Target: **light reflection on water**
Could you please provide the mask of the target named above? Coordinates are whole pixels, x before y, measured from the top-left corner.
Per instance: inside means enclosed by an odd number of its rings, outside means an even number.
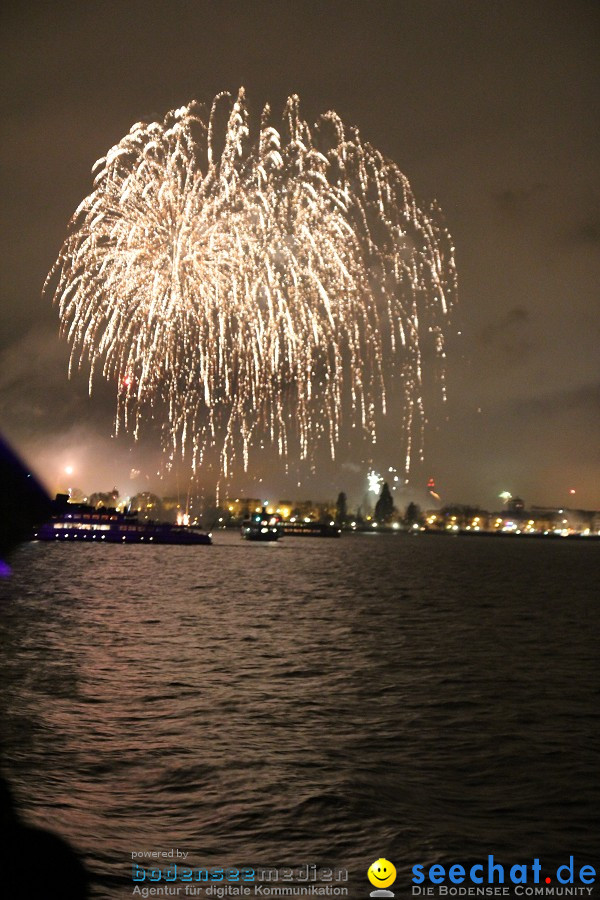
[[[594,824],[598,807],[597,732],[598,689],[597,544],[368,535],[331,540],[288,538],[278,545],[248,545],[232,534],[217,533],[213,548],[25,545],[12,555],[13,576],[0,585],[5,651],[1,660],[4,770],[29,821],[55,829],[76,845],[99,878],[98,897],[131,897],[131,851],[177,847],[189,851],[192,865],[320,863],[349,866],[356,886],[349,896],[367,896],[365,872],[372,859],[383,855],[397,863],[399,890],[409,893],[409,870],[414,862],[466,861],[492,853],[513,863],[535,855],[562,863],[572,854],[588,863],[599,850]]]

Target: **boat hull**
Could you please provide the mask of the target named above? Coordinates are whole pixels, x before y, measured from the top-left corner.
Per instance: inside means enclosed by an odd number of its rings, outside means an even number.
[[[327,537],[338,538],[342,535],[340,526],[317,522],[305,523],[290,523],[286,522],[283,526],[283,533],[285,536],[300,537]]]
[[[280,536],[279,528],[268,528],[264,532],[260,529],[242,529],[242,536],[245,540],[261,542],[273,542],[278,540]]]
[[[212,545],[212,538],[207,534],[175,528],[146,528],[134,531],[122,531],[118,529],[98,530],[73,527],[56,528],[54,523],[50,523],[39,528],[34,535],[35,539],[57,543],[74,541],[90,543],[143,544],[196,545]]]

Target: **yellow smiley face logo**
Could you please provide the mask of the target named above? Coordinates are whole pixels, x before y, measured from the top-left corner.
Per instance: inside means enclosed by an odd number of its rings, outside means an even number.
[[[384,888],[389,886],[396,880],[396,870],[393,864],[385,858],[380,858],[372,863],[368,870],[368,876],[370,883],[376,887]]]

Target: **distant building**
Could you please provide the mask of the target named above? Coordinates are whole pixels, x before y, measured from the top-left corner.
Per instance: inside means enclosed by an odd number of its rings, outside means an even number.
[[[263,500],[259,498],[246,498],[241,496],[225,498],[222,504],[222,508],[227,518],[236,520],[248,518],[252,514],[261,510],[263,505]]]

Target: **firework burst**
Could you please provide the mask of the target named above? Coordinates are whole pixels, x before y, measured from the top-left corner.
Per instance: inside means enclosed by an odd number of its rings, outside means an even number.
[[[246,466],[251,445],[268,437],[284,456],[296,451],[304,459],[324,440],[334,455],[343,419],[374,443],[378,416],[385,413],[391,373],[395,371],[404,403],[404,419],[400,424],[407,470],[424,422],[422,355],[423,340],[434,345],[443,385],[444,325],[456,293],[453,248],[438,211],[418,208],[405,175],[330,111],[311,128],[300,117],[298,97],[288,99],[282,124],[276,129],[266,106],[256,140],[252,138],[242,89],[235,100],[225,93],[216,97],[208,114],[196,103],[170,112],[162,123],[139,123],[94,166],[94,188],[74,213],[65,243],[44,287],[53,292],[71,348],[71,369],[90,364],[90,389],[98,374],[117,383],[116,427],[132,428],[136,436],[149,409],[163,407],[171,453],[188,453],[195,470],[209,445],[218,447],[224,473],[239,452]],[[229,113],[224,135],[217,135],[218,111],[226,103]]]

